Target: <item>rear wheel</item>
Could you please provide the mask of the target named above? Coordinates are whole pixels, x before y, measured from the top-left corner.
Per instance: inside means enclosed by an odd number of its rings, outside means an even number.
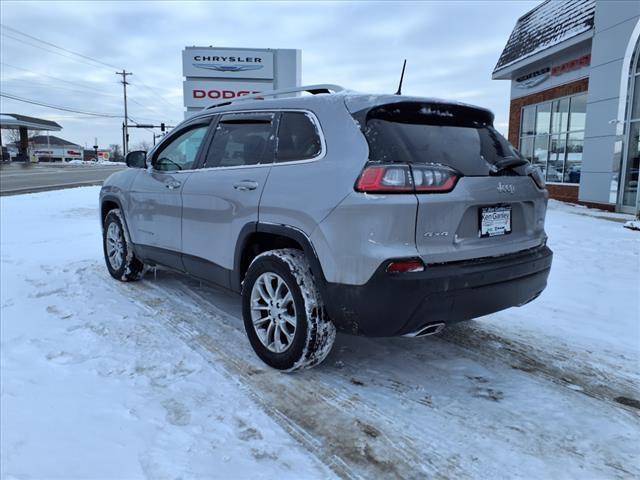
[[[103,245],[105,261],[108,270],[112,277],[122,281],[134,281],[140,279],[144,269],[144,265],[135,255],[133,251],[122,215],[120,209],[114,209],[108,212],[105,218],[103,232]]]
[[[242,298],[245,329],[255,352],[264,362],[276,369],[291,371],[315,366],[324,360],[330,351],[335,339],[336,330],[332,322],[328,319],[324,310],[321,298],[307,260],[303,252],[295,249],[280,249],[263,253],[254,259],[250,266],[243,283]]]

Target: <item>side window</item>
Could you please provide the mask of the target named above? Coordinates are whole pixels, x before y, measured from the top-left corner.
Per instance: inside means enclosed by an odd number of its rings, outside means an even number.
[[[282,162],[311,159],[320,154],[322,146],[320,136],[315,124],[309,116],[303,112],[284,112],[281,116],[278,131],[278,145],[277,149],[276,162]]]
[[[274,114],[228,114],[221,117],[216,129],[206,158],[205,167],[222,167],[239,166],[272,163],[274,157],[273,126]]]
[[[186,170],[194,168],[199,150],[207,133],[209,124],[195,126],[183,133],[161,149],[155,156],[153,163],[154,170],[167,171]]]

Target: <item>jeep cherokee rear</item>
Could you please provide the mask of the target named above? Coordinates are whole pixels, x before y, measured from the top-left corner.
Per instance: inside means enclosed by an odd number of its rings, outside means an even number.
[[[445,324],[470,319],[531,301],[544,290],[552,259],[544,230],[547,193],[539,175],[492,126],[493,115],[487,110],[460,104],[420,98],[343,94],[239,101],[209,109],[186,121],[148,155],[150,167],[111,176],[101,191],[106,263],[112,275],[122,280],[138,279],[144,264],[162,264],[242,293],[244,325],[255,352],[271,367],[288,370],[315,365],[327,357],[337,330],[372,336],[421,335],[438,332]],[[183,156],[165,158],[173,147]],[[166,186],[167,191],[149,188],[155,182]],[[191,154],[187,168],[175,168]]]

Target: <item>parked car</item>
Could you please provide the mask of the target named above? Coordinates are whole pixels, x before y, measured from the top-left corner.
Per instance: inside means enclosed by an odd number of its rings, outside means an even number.
[[[316,86],[306,88],[316,95],[257,99],[247,97],[203,110],[184,121],[149,152],[130,152],[127,158],[128,169],[114,174],[103,184],[100,197],[106,265],[112,277],[126,282],[140,279],[146,265],[162,265],[241,293],[245,330],[256,355],[273,368],[290,370],[317,365],[329,354],[337,330],[366,336],[421,336],[437,333],[446,325],[528,303],[544,290],[552,261],[544,226],[548,194],[542,176],[494,129],[491,111],[463,104],[423,98],[389,95],[365,95]]]

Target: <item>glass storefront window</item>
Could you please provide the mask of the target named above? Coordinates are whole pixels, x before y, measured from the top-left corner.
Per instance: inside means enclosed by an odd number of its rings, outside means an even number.
[[[622,203],[627,206],[635,206],[637,200],[640,168],[640,121],[630,122],[629,142],[627,150],[626,175]]]
[[[569,129],[572,131],[585,130],[586,110],[586,106],[587,94],[578,95],[571,98],[570,113],[570,120]]]
[[[566,147],[566,134],[561,135],[552,135],[549,150],[549,156],[546,180],[549,182],[563,182],[563,175]]]
[[[535,128],[536,106],[529,106],[522,109],[522,122],[521,135],[535,135]]]
[[[631,112],[631,120],[636,120],[640,119],[640,88],[636,87],[634,90],[632,105]],[[638,78],[637,74],[635,78]]]
[[[558,101],[553,101],[552,122],[552,133],[562,133],[568,131],[569,109],[569,98],[565,98]]]
[[[534,142],[534,153],[532,163],[540,167],[542,173],[546,175],[546,167],[548,155],[549,137],[548,135],[543,135],[539,136],[536,136]]]
[[[568,134],[567,147],[567,155],[564,176],[564,182],[569,183],[579,183],[581,170],[584,139],[584,132],[573,132]]]
[[[582,154],[586,113],[586,106],[587,94],[580,94],[571,97],[567,97],[535,105],[526,106],[522,110],[522,119],[520,143],[520,152],[529,160],[540,167],[548,182],[567,183],[579,183],[582,160]]]
[[[535,134],[538,135],[546,134],[550,133],[551,105],[551,103],[545,103],[537,106],[536,113],[536,129]]]
[[[534,137],[526,137],[521,140],[520,145],[520,153],[528,160],[532,163],[533,155],[533,143]]]

